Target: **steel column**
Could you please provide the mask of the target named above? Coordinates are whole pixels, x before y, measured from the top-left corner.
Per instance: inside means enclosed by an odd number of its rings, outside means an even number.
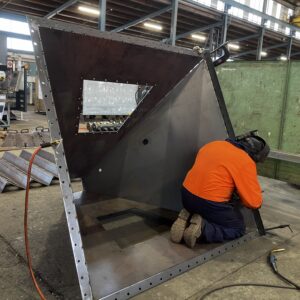
[[[172,8],[172,6],[170,5],[166,7],[154,12],[140,18],[126,24],[116,28],[110,31],[113,32],[119,32],[121,31],[129,28],[139,24],[140,23],[149,19],[154,18],[158,16],[171,10]]]
[[[178,6],[179,0],[172,0],[172,15],[171,24],[170,37],[171,43],[174,47],[176,43],[176,34],[177,24]]]
[[[286,55],[288,60],[290,59],[291,55],[293,41],[293,37],[291,36],[288,41],[287,49],[287,53]]]
[[[1,32],[0,33],[0,65],[6,65],[7,61],[7,35],[5,33]]]
[[[105,31],[106,29],[106,0],[99,0],[99,11],[100,9],[99,20],[98,27],[100,31]]]
[[[222,36],[222,40],[221,44],[224,44],[226,42],[227,38],[228,22],[229,15],[228,17],[228,15],[229,5],[225,4],[223,19]]]
[[[79,1],[80,0],[70,0],[68,1],[57,8],[49,13],[43,18],[45,18],[49,19],[58,14],[62,11],[73,5]]]
[[[267,19],[264,17],[262,17],[261,26],[263,27],[260,30],[260,35],[258,40],[258,44],[257,51],[256,60],[261,60],[261,54],[263,46],[263,42],[265,30],[265,24]],[[264,15],[266,13],[267,5],[267,0],[263,0],[263,11]]]
[[[263,42],[264,36],[265,28],[261,28],[260,31],[260,35],[258,41],[258,46],[256,52],[257,50],[256,59],[257,60],[261,60],[261,54],[263,46]]]

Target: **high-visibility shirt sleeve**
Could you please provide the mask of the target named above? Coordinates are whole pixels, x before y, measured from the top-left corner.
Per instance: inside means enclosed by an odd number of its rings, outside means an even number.
[[[255,163],[248,163],[243,165],[240,170],[239,175],[234,178],[235,184],[238,191],[239,196],[245,206],[249,208],[256,209],[261,207],[262,203],[262,193],[260,185],[258,181],[256,167]]]

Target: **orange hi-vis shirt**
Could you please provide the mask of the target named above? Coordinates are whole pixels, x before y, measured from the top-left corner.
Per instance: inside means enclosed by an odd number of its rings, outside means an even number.
[[[243,150],[226,141],[214,141],[203,146],[199,151],[193,166],[186,176],[183,185],[189,192],[203,199],[218,202],[226,202],[230,200],[234,190],[237,189],[240,199],[246,207],[255,209],[260,207],[262,203],[262,191],[257,176],[256,164],[248,154]]]

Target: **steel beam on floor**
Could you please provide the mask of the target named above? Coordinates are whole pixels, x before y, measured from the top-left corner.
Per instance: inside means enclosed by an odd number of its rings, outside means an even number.
[[[105,31],[106,29],[106,0],[99,0],[99,11],[100,9],[99,20],[98,27],[100,31]]]
[[[4,190],[8,182],[7,179],[1,176],[0,177],[0,193]]]
[[[24,189],[26,188],[27,178],[26,174],[21,171],[13,165],[8,162],[2,158],[1,160],[0,158],[0,173],[1,177],[8,179],[8,181],[12,183],[16,186]]]
[[[49,13],[43,18],[45,18],[49,19],[58,14],[62,11],[75,4],[80,1],[78,0],[70,0],[68,1],[57,8]]]
[[[171,45],[174,46],[175,46],[176,42],[176,38],[177,24],[178,6],[179,0],[172,0],[172,13],[171,24],[170,35]]]
[[[13,154],[13,153],[6,151],[8,152],[5,152],[2,158],[2,159],[6,161],[17,168],[25,174],[26,174],[27,171],[29,166],[29,162],[26,160]],[[32,166],[31,174],[31,178],[40,183],[44,185],[50,185],[53,179],[53,175],[45,170],[35,165]]]
[[[34,164],[35,165],[45,170],[53,175],[53,176],[58,178],[58,173],[56,164],[38,155],[35,157]],[[32,154],[30,152],[23,150],[19,156],[29,162],[31,158]]]
[[[155,18],[156,17],[171,10],[172,8],[172,6],[170,5],[166,7],[154,12],[140,18],[126,24],[116,28],[110,31],[113,32],[119,32],[129,28],[137,25],[149,19]]]

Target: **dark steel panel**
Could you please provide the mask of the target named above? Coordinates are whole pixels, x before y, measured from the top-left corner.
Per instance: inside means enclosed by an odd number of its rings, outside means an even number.
[[[40,27],[40,34],[43,46],[51,86],[59,124],[64,143],[65,152],[71,175],[75,177],[80,177],[89,172],[89,170],[101,156],[111,148],[150,110],[198,63],[201,58],[194,56],[177,52],[165,46],[158,47],[159,44],[141,40],[132,44],[133,39],[128,38],[121,40],[116,39],[117,34],[101,34],[97,37]],[[147,84],[153,87],[150,93],[140,105],[137,110],[133,112],[128,121],[121,129],[118,134],[93,135],[89,134],[77,134],[78,128],[78,119],[82,109],[81,104],[82,92],[81,88],[83,79],[117,82]]]
[[[58,177],[57,167],[55,163],[51,162],[48,160],[41,157],[37,155],[34,160],[34,165],[35,165],[47,171],[53,175],[53,176]],[[23,150],[19,156],[27,161],[30,161],[32,155],[30,152]]]
[[[191,249],[170,242],[168,225],[163,232],[147,223],[131,224],[118,223],[110,224],[115,230],[105,229],[106,224],[91,235],[83,236],[83,247],[81,247],[81,233],[87,232],[83,223],[94,224],[95,220],[107,219],[104,215],[120,214],[133,208],[145,209],[149,206],[159,213],[162,208],[167,208],[169,213],[174,215],[181,206],[180,190],[184,176],[191,166],[200,147],[209,141],[221,139],[234,135],[219,84],[209,55],[204,56],[204,60],[180,49],[114,34],[104,33],[54,22],[32,21],[33,39],[36,45],[36,56],[44,94],[52,137],[64,140],[55,150],[70,235],[83,298],[91,300],[90,283],[94,298],[106,296],[110,299],[125,299],[140,292],[146,286],[159,284],[159,275],[164,281],[170,278],[169,269],[179,274],[179,267],[188,270],[187,262],[195,266],[198,258],[203,260],[228,250],[226,245],[221,249],[212,244]],[[81,108],[81,88],[83,79],[91,79],[146,84],[154,87],[123,128],[116,134],[78,134],[77,124]],[[77,202],[78,216],[75,210],[73,198],[70,194],[69,170],[73,176],[80,176],[83,180],[85,191]],[[249,210],[243,209],[248,229],[253,232],[254,218]],[[116,245],[132,243],[131,245],[120,250]],[[155,237],[148,237],[148,226]],[[231,241],[228,247],[240,243],[239,241]],[[136,242],[137,237],[144,238],[143,242]],[[140,290],[136,290],[139,286],[136,281],[144,287]],[[79,231],[78,219],[81,223]],[[246,237],[241,241],[248,241]]]
[[[104,195],[123,197],[137,201],[148,202],[169,209],[178,210],[181,206],[180,190],[184,177],[191,166],[200,147],[210,141],[224,139],[228,136],[225,125],[206,62],[202,61],[175,89],[165,97],[160,105],[154,108],[152,112],[148,115],[134,128],[104,158],[96,161],[94,167],[89,176],[83,178],[84,187],[87,191]],[[147,139],[148,143],[144,144]]]
[[[31,175],[32,179],[33,179],[38,182],[45,185],[50,185],[53,178],[53,175],[45,170],[35,165],[32,165]],[[29,166],[29,162],[22,158],[15,155],[10,152],[5,152],[2,159],[3,159],[7,161],[11,164],[25,173],[27,172]]]
[[[18,187],[25,189],[26,188],[27,178],[26,174],[21,171],[13,165],[3,159],[0,159],[0,174],[1,176],[6,178],[12,183]]]

